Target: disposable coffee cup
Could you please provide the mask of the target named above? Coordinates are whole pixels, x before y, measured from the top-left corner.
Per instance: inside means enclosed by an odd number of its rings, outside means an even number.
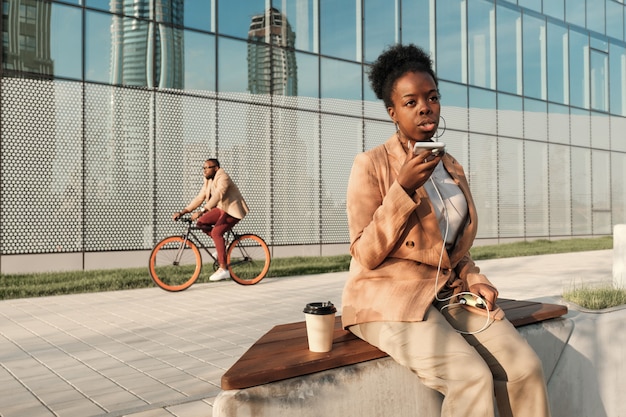
[[[336,308],[329,300],[328,302],[315,302],[307,304],[303,311],[305,314],[307,334],[309,350],[313,352],[329,352],[332,348]]]

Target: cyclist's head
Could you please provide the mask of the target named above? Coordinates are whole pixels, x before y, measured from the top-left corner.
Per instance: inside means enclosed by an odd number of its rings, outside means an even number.
[[[206,179],[213,179],[217,171],[220,167],[219,162],[217,159],[211,158],[213,159],[208,159],[204,162],[203,167],[203,173]]]

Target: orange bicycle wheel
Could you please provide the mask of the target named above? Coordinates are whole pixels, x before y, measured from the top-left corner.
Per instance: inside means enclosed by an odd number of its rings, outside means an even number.
[[[184,239],[180,236],[171,236],[160,241],[154,248],[150,256],[149,265],[149,271],[153,280],[158,286],[167,291],[181,291],[190,287],[199,277],[202,266],[201,254],[196,245],[190,241]]]
[[[270,267],[270,252],[268,247],[264,240],[258,236],[253,234],[246,234],[237,237],[228,247],[227,254],[228,269],[233,280],[239,284],[244,285],[252,285],[257,283],[265,277]]]

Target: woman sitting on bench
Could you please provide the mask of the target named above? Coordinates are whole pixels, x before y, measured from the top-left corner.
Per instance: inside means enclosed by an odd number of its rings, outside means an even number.
[[[355,157],[348,185],[347,204],[352,261],[342,300],[342,325],[362,339],[384,351],[396,361],[412,370],[425,384],[444,394],[441,416],[494,416],[493,399],[494,391],[500,417],[545,417],[550,415],[546,388],[540,359],[495,304],[498,292],[471,259],[469,252],[477,232],[477,215],[465,174],[459,162],[439,148],[434,152],[426,148],[438,131],[440,116],[438,82],[429,57],[423,50],[413,45],[396,45],[383,52],[371,68],[369,79],[377,97],[382,100],[397,130],[385,143]]]

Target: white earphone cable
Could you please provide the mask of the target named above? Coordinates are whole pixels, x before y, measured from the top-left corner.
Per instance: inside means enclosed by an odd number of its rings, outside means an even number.
[[[442,299],[438,297],[437,289],[438,287],[438,280],[440,275],[443,256],[443,251],[445,250],[446,242],[449,232],[449,221],[448,212],[443,198],[431,175],[429,179],[439,198],[442,206],[441,210],[446,222],[446,226],[443,238],[443,243],[438,262],[435,283],[435,299],[438,301],[443,302],[451,300],[452,298],[467,294],[471,295],[479,300],[485,307],[487,314],[487,318],[483,327],[476,331],[472,331],[472,332],[455,329],[458,333],[470,335],[479,333],[486,329],[490,323],[490,311],[485,300],[478,295],[468,291],[458,293]],[[445,309],[451,306],[464,305],[459,302],[457,303],[449,303],[443,306],[440,310],[441,312]]]

